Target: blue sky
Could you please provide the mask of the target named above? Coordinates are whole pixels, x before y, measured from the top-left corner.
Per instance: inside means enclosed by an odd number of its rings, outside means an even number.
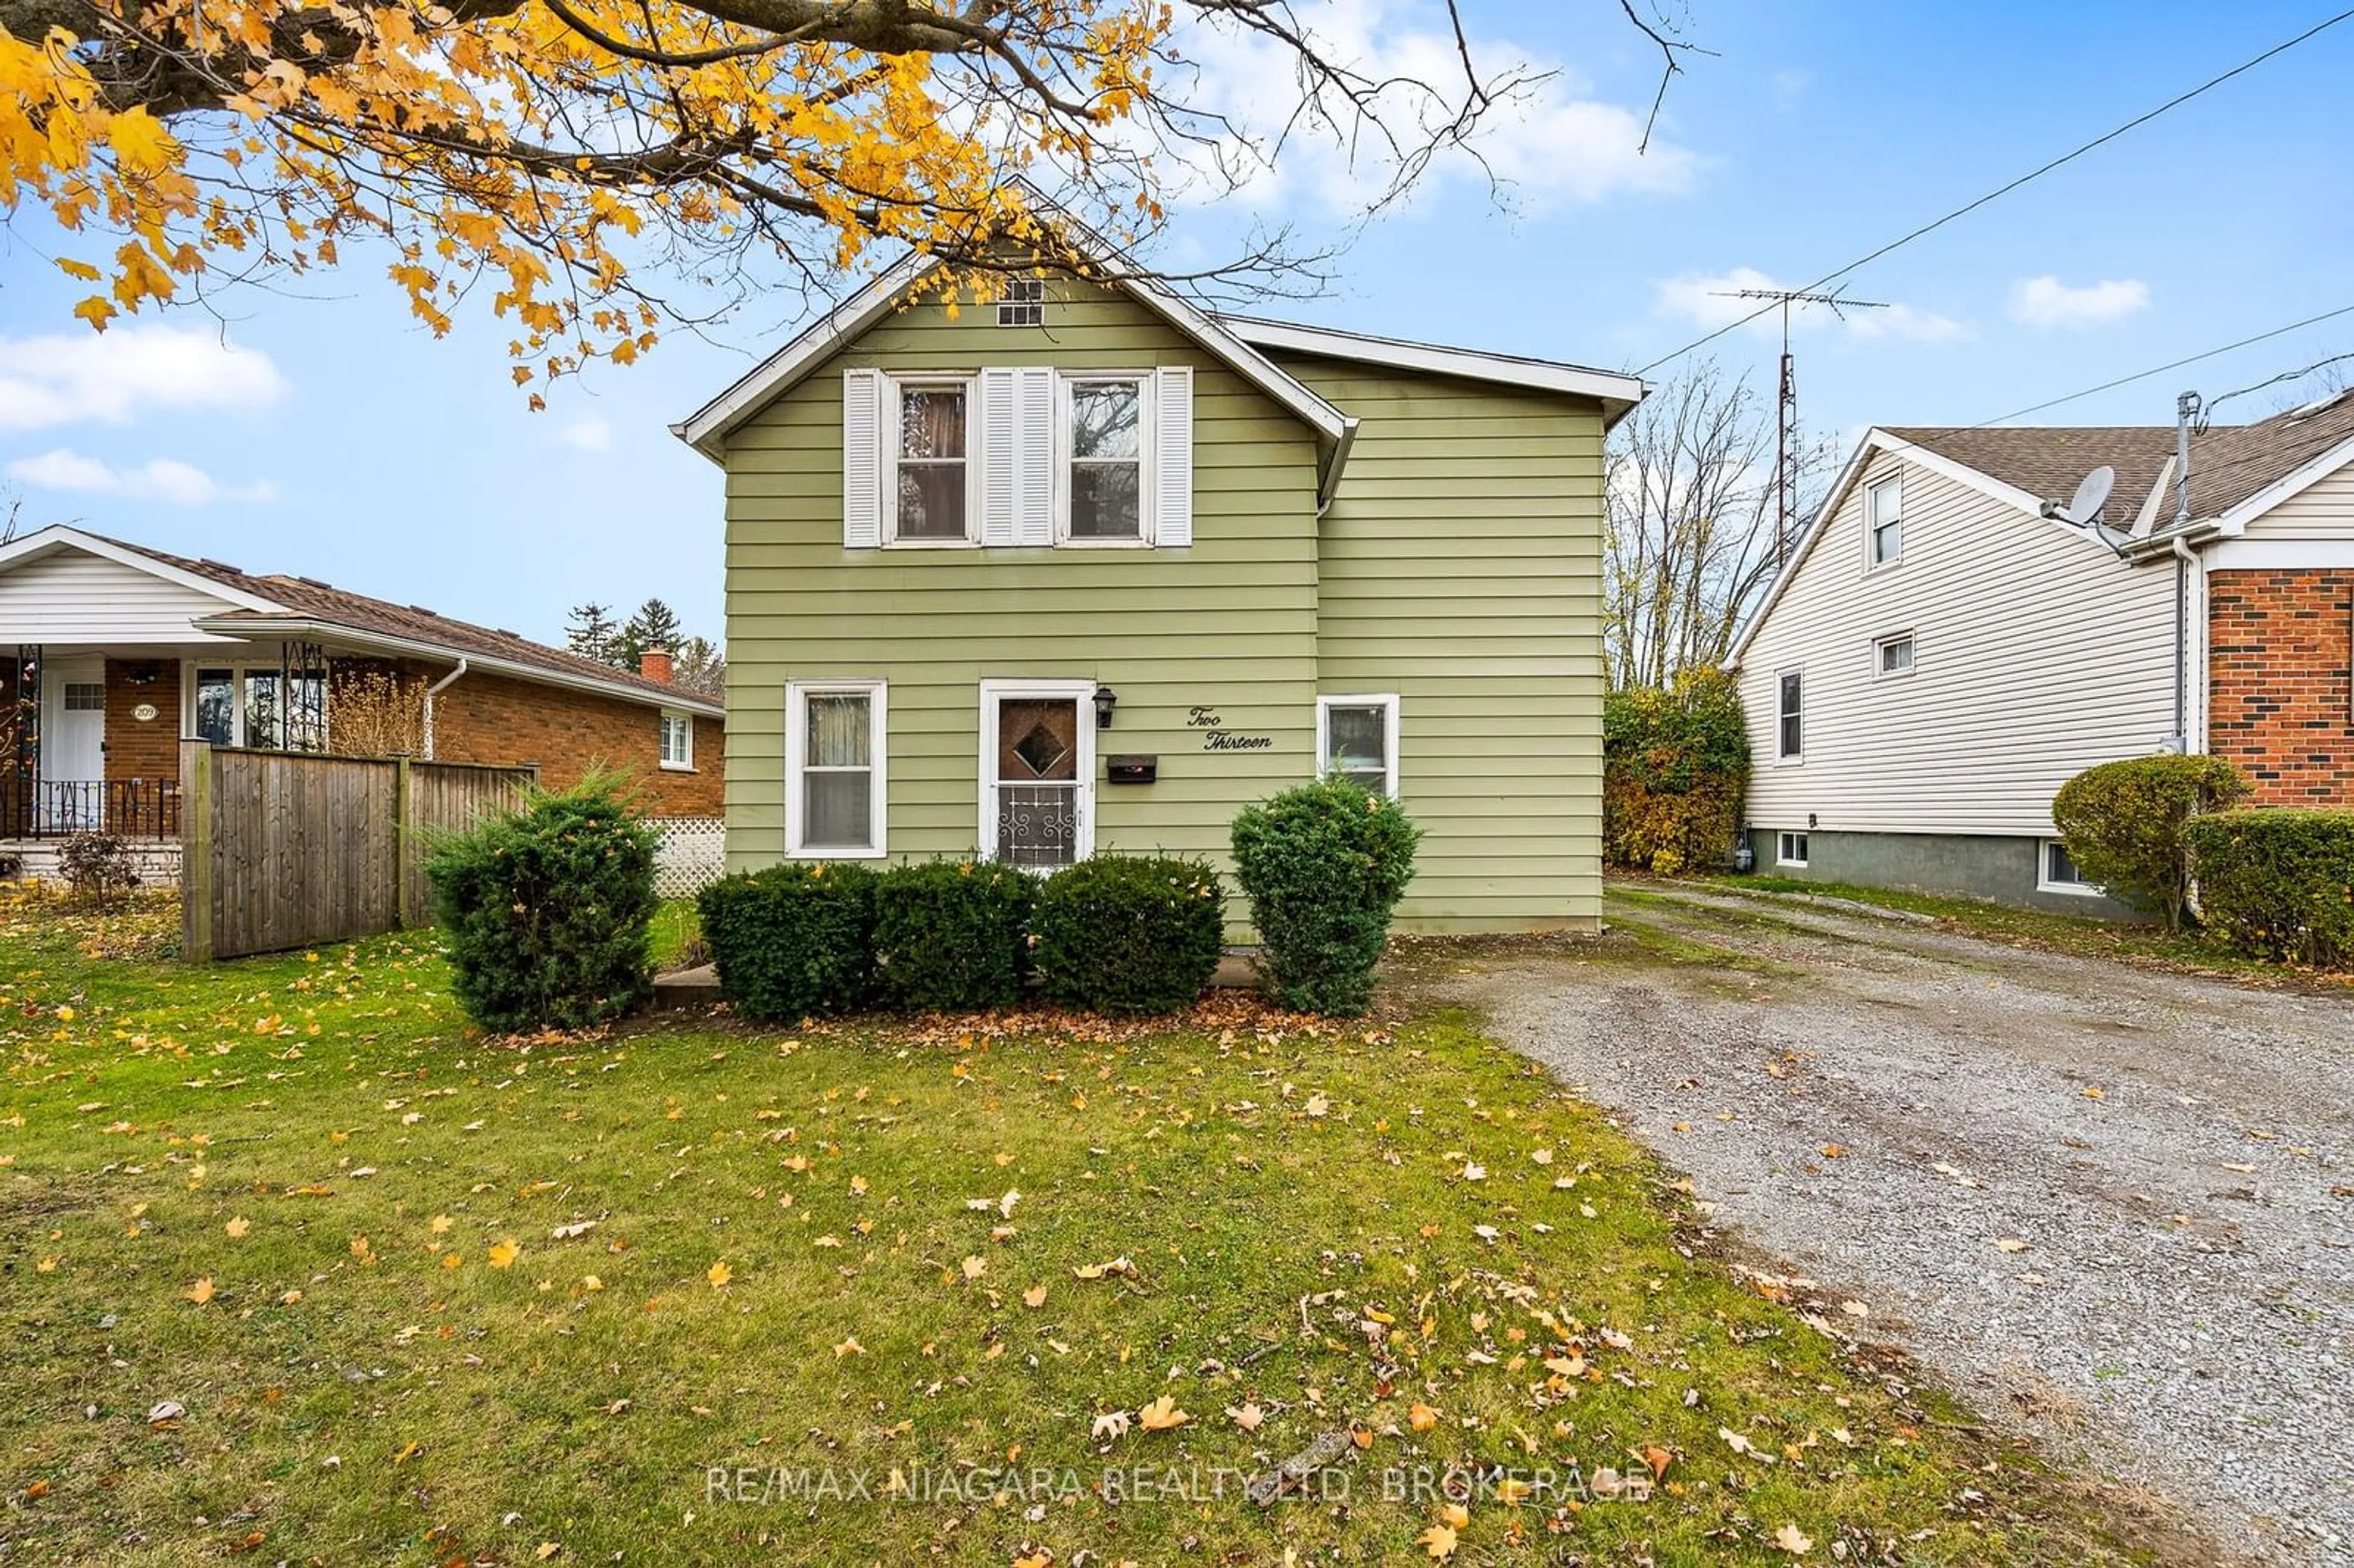
[[[1526,58],[1563,72],[1487,149],[1516,180],[1505,212],[1460,165],[1355,238],[1326,297],[1258,306],[1263,314],[1632,369],[1712,325],[1710,289],[1757,279],[1801,284],[2321,20],[2330,4],[1866,4],[1860,0],[1689,0],[1689,36],[1712,49],[1673,84],[1649,155],[1629,144],[1655,84],[1657,56],[1605,0],[1464,0],[1485,59]],[[674,333],[642,365],[558,386],[536,415],[508,379],[504,333],[477,319],[440,341],[414,324],[373,265],[307,281],[304,297],[256,293],[218,301],[228,321],[186,310],[92,340],[65,314],[78,291],[40,260],[57,238],[23,213],[0,249],[0,462],[30,524],[66,520],[169,549],[292,573],[554,640],[572,603],[666,598],[693,629],[718,634],[722,611],[720,478],[666,429],[775,345],[788,323],[758,313],[717,344]],[[1851,291],[1903,309],[1807,324],[1799,338],[1801,397],[1809,427],[1839,433],[1878,423],[1971,423],[2354,302],[2354,133],[2342,111],[2354,69],[2353,21],[1854,276]],[[2354,315],[2041,415],[2063,422],[2164,422],[2184,386],[2219,393],[2354,346]],[[1352,186],[1345,168],[1311,154],[1242,198],[1180,210],[1182,249],[1213,255],[1253,216],[1276,213],[1311,243],[1335,232]],[[1387,58],[1410,59],[1434,37],[1414,0],[1333,0],[1332,23]],[[1739,331],[1712,346],[1725,368],[1771,378],[1774,342]],[[1223,61],[1216,91],[1249,96],[1247,62]]]

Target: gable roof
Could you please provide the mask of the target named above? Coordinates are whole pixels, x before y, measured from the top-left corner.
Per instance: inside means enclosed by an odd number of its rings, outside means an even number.
[[[1604,403],[1606,430],[1648,396],[1649,385],[1638,377],[1575,364],[1222,313],[1215,320],[1254,348],[1285,351],[1535,389],[1588,397]]]
[[[2171,462],[2176,434],[2170,426],[2009,428],[1887,427],[1884,433],[1898,441],[1935,452],[2038,499],[2067,500],[2088,472],[2105,464],[2115,469],[2116,480],[2108,511],[2114,523],[2122,512],[2128,520]]]
[[[0,572],[17,562],[65,547],[77,548],[222,599],[223,612],[196,621],[197,629],[233,636],[316,630],[345,634],[396,651],[456,659],[520,676],[719,717],[725,709],[710,698],[500,630],[443,617],[419,606],[401,606],[296,576],[251,574],[217,560],[185,557],[60,524],[47,527],[0,548]]]

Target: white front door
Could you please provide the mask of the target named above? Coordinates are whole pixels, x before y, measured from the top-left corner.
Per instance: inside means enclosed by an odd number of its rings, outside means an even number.
[[[981,683],[980,845],[995,861],[1029,869],[1053,870],[1086,858],[1092,852],[1095,757],[1094,681],[1001,680]]]
[[[58,657],[46,662],[43,671],[38,758],[40,788],[36,817],[48,832],[99,828],[103,816],[104,739],[104,665],[101,656]]]

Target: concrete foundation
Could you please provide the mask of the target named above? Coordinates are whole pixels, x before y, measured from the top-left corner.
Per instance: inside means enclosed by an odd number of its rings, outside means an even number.
[[[1747,836],[1758,874],[1979,898],[2059,913],[2125,920],[2146,920],[2147,916],[2126,904],[2105,896],[2039,890],[2039,839],[1989,835],[1866,833],[1808,830],[1808,863],[1802,868],[1776,863],[1779,830],[1752,827]]]

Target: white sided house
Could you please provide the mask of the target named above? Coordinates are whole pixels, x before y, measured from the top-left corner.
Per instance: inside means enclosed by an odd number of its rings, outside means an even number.
[[[2059,787],[2083,768],[2118,758],[2182,749],[2230,756],[2252,775],[2260,804],[2354,805],[2354,399],[2338,398],[2252,425],[2211,428],[2190,439],[2188,486],[2179,484],[2175,428],[1872,429],[1732,653],[1748,720],[1753,768],[1744,821],[1758,870],[1805,878],[1956,892],[2079,912],[2122,912],[2080,877],[2057,840],[2051,808]],[[2103,467],[2115,480],[2097,521],[2066,514],[2079,482]]]

